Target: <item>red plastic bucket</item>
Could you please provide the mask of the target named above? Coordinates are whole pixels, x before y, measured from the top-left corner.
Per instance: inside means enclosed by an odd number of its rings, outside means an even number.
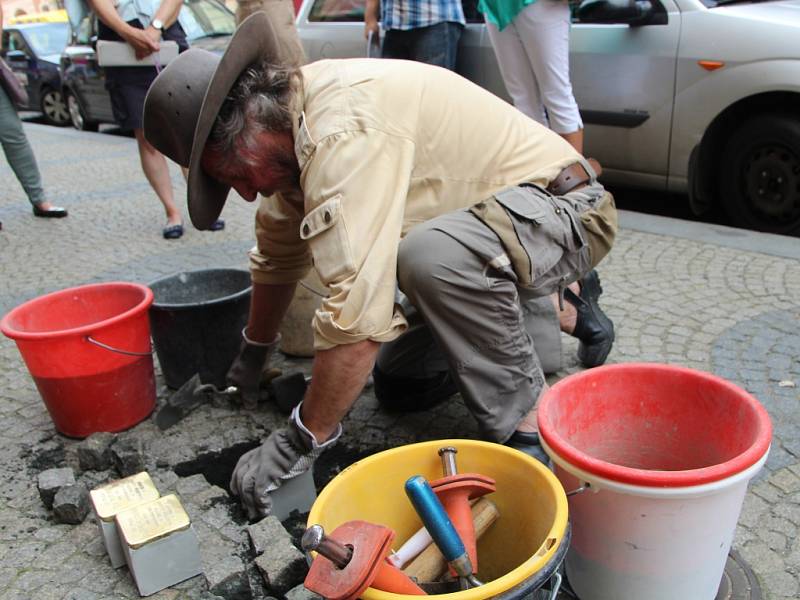
[[[772,429],[768,413],[756,399],[740,387],[708,373],[670,365],[631,363],[596,368],[564,378],[545,393],[537,411],[542,445],[554,461],[556,474],[566,490],[587,490],[571,496],[569,509],[574,533],[565,563],[571,586],[582,600],[618,600],[622,598],[647,598],[651,600],[712,600],[716,596],[749,481],[762,467],[769,451]]]
[[[114,282],[81,286],[51,293],[26,302],[6,314],[0,323],[0,331],[15,341],[58,431],[71,437],[84,437],[99,431],[116,432],[129,428],[146,418],[155,407],[155,385],[148,316],[148,309],[153,300],[153,292],[146,286],[124,282]]]

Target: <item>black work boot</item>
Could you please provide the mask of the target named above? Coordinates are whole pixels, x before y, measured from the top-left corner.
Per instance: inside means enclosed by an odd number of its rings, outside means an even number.
[[[503,445],[518,450],[539,461],[546,466],[549,466],[550,458],[544,451],[541,445],[538,432],[529,432],[515,431],[512,435]]]
[[[599,277],[595,270],[591,270],[580,282],[581,288],[579,297],[567,287],[564,293],[564,299],[574,306],[578,312],[575,327],[572,335],[580,340],[577,353],[578,358],[582,365],[588,368],[599,366],[605,362],[612,347],[614,339],[614,325],[610,318],[603,312],[598,303],[598,299],[602,292]]]

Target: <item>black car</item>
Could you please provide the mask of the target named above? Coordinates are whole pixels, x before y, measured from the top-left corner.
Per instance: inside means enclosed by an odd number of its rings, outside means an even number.
[[[72,125],[80,130],[96,131],[100,123],[114,123],[109,94],[105,86],[105,71],[98,65],[94,48],[97,40],[97,19],[91,13],[81,23],[79,27],[71,32],[70,40],[61,57],[62,87]],[[235,29],[235,18],[232,12],[218,0],[185,0],[180,19],[190,45],[215,52],[222,53]]]
[[[69,38],[69,27],[67,23],[54,22],[12,25],[4,28],[2,38],[2,55],[20,80],[25,84],[29,97],[28,110],[40,111],[48,123],[55,125],[66,125],[71,120],[61,91],[60,58]]]

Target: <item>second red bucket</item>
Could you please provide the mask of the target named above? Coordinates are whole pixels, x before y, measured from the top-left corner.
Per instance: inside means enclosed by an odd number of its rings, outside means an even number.
[[[153,300],[153,294],[147,286],[124,282],[85,285],[55,292],[33,299],[13,309],[0,322],[0,332],[14,340],[39,391],[57,430],[70,437],[84,437],[99,431],[116,432],[129,428],[146,418],[155,407],[155,382],[147,311]]]

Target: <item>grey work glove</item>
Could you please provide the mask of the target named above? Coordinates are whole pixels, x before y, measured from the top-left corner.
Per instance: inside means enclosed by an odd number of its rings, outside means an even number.
[[[226,375],[226,380],[229,386],[234,386],[238,389],[243,406],[248,409],[256,409],[259,399],[259,388],[262,376],[262,371],[274,350],[280,343],[280,335],[273,342],[266,344],[252,341],[246,337],[246,327],[242,332],[243,341],[238,355]]]
[[[229,488],[235,496],[239,496],[250,520],[269,515],[271,508],[269,493],[280,487],[284,481],[294,478],[311,468],[317,457],[325,450],[335,444],[342,432],[341,425],[330,439],[322,444],[318,443],[314,436],[302,423],[299,416],[302,403],[293,409],[286,428],[273,431],[262,445],[244,454],[239,460],[233,472]]]

